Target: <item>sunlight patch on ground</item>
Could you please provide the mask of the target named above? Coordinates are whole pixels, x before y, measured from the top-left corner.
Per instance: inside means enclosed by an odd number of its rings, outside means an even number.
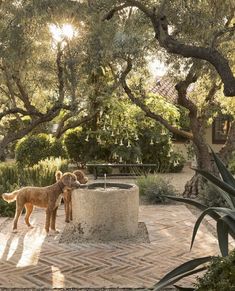
[[[61,272],[59,268],[55,266],[51,266],[52,280],[52,288],[63,288],[64,286],[64,276]]]
[[[19,239],[18,237],[12,238],[12,235],[11,235],[5,238],[5,244],[2,244],[1,242],[0,249],[0,259],[4,259],[9,260],[14,254],[16,250],[18,245]]]
[[[24,238],[23,245],[22,255],[17,264],[16,267],[25,267],[31,265],[37,265],[40,254],[41,248],[46,236],[44,232],[44,235],[41,230],[38,228],[36,229],[31,231],[26,234]]]

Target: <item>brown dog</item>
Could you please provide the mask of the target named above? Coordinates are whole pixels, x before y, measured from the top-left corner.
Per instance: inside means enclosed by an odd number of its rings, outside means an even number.
[[[57,210],[61,200],[63,191],[67,186],[69,189],[78,188],[80,185],[75,174],[70,173],[66,173],[62,175],[61,179],[54,184],[46,187],[25,187],[19,190],[17,190],[11,193],[6,193],[2,194],[2,198],[9,203],[16,200],[16,209],[15,216],[13,224],[13,231],[16,232],[18,220],[24,206],[26,209],[25,222],[30,228],[31,226],[29,220],[31,214],[34,206],[46,208],[46,216],[45,229],[48,234],[50,227],[52,231],[56,231],[55,227],[56,217]]]
[[[72,221],[72,202],[71,195],[72,189],[67,187],[65,187],[63,193],[64,204],[65,210],[65,222],[70,223],[68,222]],[[88,179],[81,170],[77,170],[72,173],[75,174],[80,184],[86,184],[88,181]],[[55,175],[56,179],[56,181],[59,181],[63,175],[61,171],[57,171]]]

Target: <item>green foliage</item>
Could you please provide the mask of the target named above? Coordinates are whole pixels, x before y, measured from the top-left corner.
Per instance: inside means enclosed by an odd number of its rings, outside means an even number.
[[[55,181],[55,171],[60,170],[65,173],[68,169],[68,165],[66,160],[62,160],[61,158],[50,158],[45,160],[41,161],[37,164],[31,167],[27,167],[23,169],[19,168],[18,174],[20,183],[22,185],[30,185],[42,187],[47,186],[54,183]]]
[[[32,166],[42,160],[49,156],[50,142],[49,137],[45,134],[41,134],[39,135],[26,137],[17,143],[16,150],[16,161],[22,166]]]
[[[16,166],[17,165],[12,163],[10,164],[3,163],[1,164],[0,165],[0,193],[11,192],[19,188],[18,183],[18,171]],[[2,199],[0,199],[0,216],[6,216],[13,217],[15,212],[15,202],[11,203],[8,203]]]
[[[0,193],[9,192],[13,191],[18,183],[19,185],[18,175],[18,171],[17,167],[15,163],[1,163],[0,166]]]
[[[61,140],[51,138],[50,142],[51,142],[50,146],[49,155],[51,157],[58,158],[60,157],[66,159],[67,157],[67,153],[65,148]]]
[[[235,289],[235,250],[234,250],[226,257],[217,257],[212,260],[209,266],[207,271],[203,276],[198,278],[197,282],[195,285],[197,291],[227,291],[231,290],[231,291]]]
[[[99,124],[99,127],[105,128],[105,131],[92,132],[84,128],[78,128],[69,130],[64,137],[64,141],[68,154],[69,158],[78,163],[91,163],[96,160],[101,160],[105,163],[109,162],[116,163],[132,163],[134,164],[140,162],[145,163],[156,164],[156,168],[152,168],[146,169],[152,172],[177,172],[181,171],[184,165],[185,161],[181,153],[173,152],[168,133],[160,134],[158,126],[156,129],[148,128],[148,125],[145,125],[144,129],[128,133],[128,129],[122,133],[120,130],[110,128],[107,129],[104,124]],[[120,168],[120,172],[124,172],[126,173],[131,170],[128,168]],[[115,135],[115,130],[117,131]]]
[[[29,136],[24,138],[17,143],[15,153],[16,151],[16,161],[21,167],[26,166],[32,166],[36,164],[40,161],[45,159],[49,157],[59,157],[66,158],[66,151],[61,141],[57,140],[46,134],[39,134],[37,135]]]
[[[139,192],[142,199],[147,202],[152,204],[161,203],[166,201],[165,195],[175,196],[175,190],[173,186],[167,181],[156,175],[147,175],[146,177],[142,176],[142,177],[137,178],[137,184],[139,188]]]
[[[8,203],[2,199],[0,199],[0,218],[1,216],[4,217],[14,217],[16,205],[15,201],[11,203]]]
[[[110,159],[110,155],[111,155],[110,149],[107,145],[98,143],[95,137],[88,137],[88,134],[80,128],[75,128],[77,129],[72,129],[67,132],[64,137],[64,142],[69,158],[76,162],[79,162],[84,163],[89,162],[93,160],[103,160],[107,161]]]

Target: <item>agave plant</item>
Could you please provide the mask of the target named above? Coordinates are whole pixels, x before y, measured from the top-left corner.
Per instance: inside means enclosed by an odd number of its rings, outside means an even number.
[[[172,200],[186,203],[194,206],[201,210],[202,212],[195,223],[190,248],[192,248],[197,232],[204,217],[207,215],[211,216],[216,222],[217,230],[217,235],[219,246],[222,256],[227,256],[229,251],[229,242],[228,238],[229,234],[235,239],[235,179],[218,156],[211,150],[215,162],[220,174],[221,179],[206,171],[198,169],[193,169],[198,173],[215,185],[221,190],[220,193],[229,206],[228,208],[222,207],[208,207],[194,200],[190,199],[169,196],[165,196]],[[214,257],[210,256],[208,257],[198,258],[187,262],[177,267],[162,278],[158,283],[153,286],[154,291],[161,290],[165,287],[173,284],[183,278],[207,269],[206,263],[208,263]],[[184,288],[176,286],[179,290],[196,290],[193,288]]]

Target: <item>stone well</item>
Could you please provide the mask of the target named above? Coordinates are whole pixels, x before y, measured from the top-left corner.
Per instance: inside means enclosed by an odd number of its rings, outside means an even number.
[[[77,189],[72,192],[72,200],[73,224],[78,226],[79,234],[81,236],[85,239],[108,241],[125,238],[129,238],[135,236],[138,228],[139,195],[139,190],[136,185],[126,184],[106,183],[106,189],[104,189],[104,183],[94,183],[86,186],[88,188],[81,188]]]

